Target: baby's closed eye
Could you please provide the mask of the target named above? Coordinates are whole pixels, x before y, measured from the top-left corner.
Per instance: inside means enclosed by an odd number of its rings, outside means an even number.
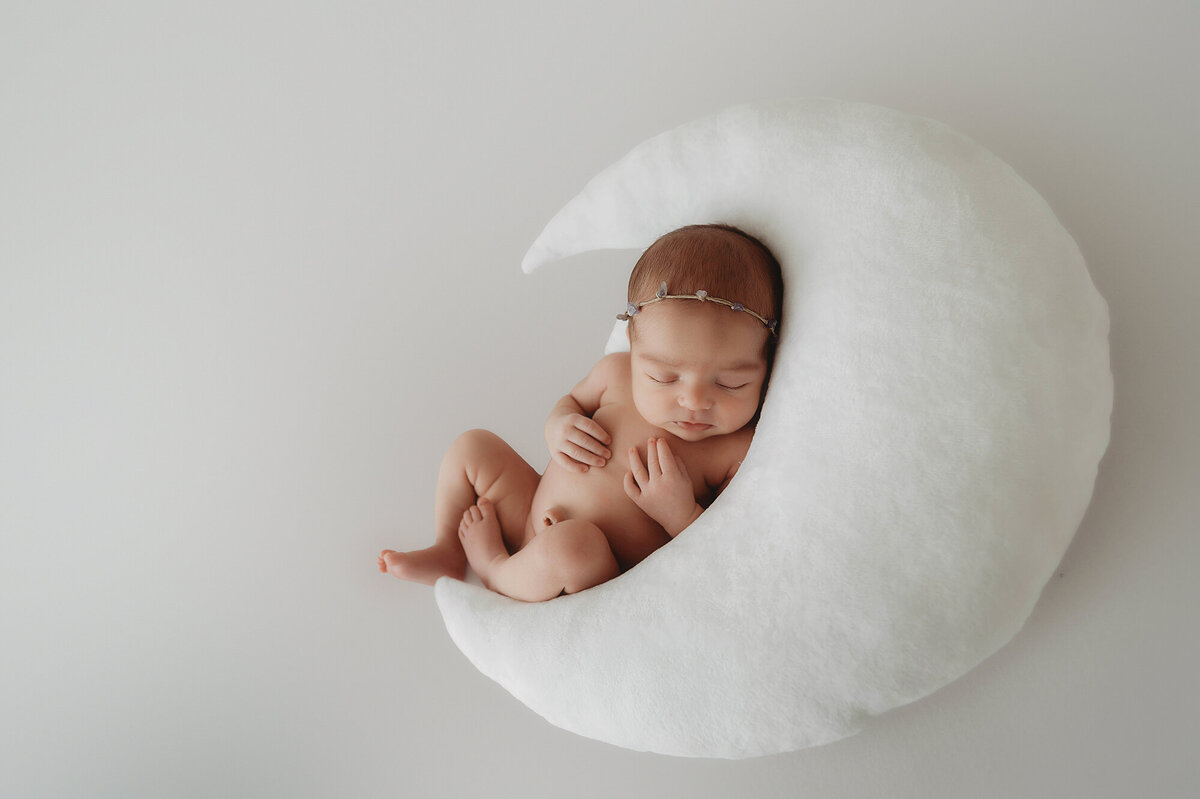
[[[735,380],[727,380],[717,379],[714,382],[717,387],[731,391],[735,391],[746,387],[750,385],[750,381],[738,382]],[[646,373],[647,377],[656,384],[667,385],[677,382],[678,377],[674,375],[657,375]]]

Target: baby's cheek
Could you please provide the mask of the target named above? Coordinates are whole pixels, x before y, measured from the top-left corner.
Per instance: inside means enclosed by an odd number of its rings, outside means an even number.
[[[733,410],[732,415],[736,421],[740,421],[739,428],[745,425],[754,415],[758,408],[757,398],[751,399],[741,399]]]

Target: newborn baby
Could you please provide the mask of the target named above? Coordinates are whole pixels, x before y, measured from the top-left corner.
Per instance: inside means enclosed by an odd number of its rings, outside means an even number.
[[[781,270],[771,253],[754,238],[728,225],[696,225],[667,233],[643,253],[630,276],[626,313],[631,352],[607,355],[554,407],[546,426],[546,439],[552,458],[541,476],[499,437],[479,429],[460,435],[444,457],[439,473],[435,507],[436,543],[416,552],[382,551],[378,568],[399,578],[431,584],[444,575],[462,580],[467,562],[488,588],[516,599],[535,602],[587,589],[631,568],[694,521],[732,479],[749,446],[769,374],[782,296]]]

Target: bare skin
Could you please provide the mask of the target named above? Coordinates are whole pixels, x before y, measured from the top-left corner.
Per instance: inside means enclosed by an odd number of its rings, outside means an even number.
[[[536,471],[496,435],[482,430],[472,430],[458,438],[444,456],[439,472],[435,504],[435,543],[428,548],[409,552],[384,550],[379,557],[379,569],[401,579],[431,585],[442,576],[463,579],[468,561],[457,533],[464,513],[481,498],[491,501],[501,524],[505,530],[523,531],[531,499],[540,479]],[[505,536],[506,546],[517,548],[524,544],[524,536]]]
[[[485,498],[480,498],[479,503],[468,508],[459,527],[458,533],[468,561],[477,574],[491,574],[493,565],[497,560],[507,557],[508,553],[503,543],[501,527],[491,502]]]
[[[462,580],[468,563],[488,588],[514,598],[535,602],[595,586],[632,567],[692,523],[734,475],[749,445],[767,366],[762,355],[766,330],[751,317],[695,302],[679,301],[650,306],[639,315],[631,353],[606,356],[552,411],[545,430],[551,461],[541,476],[501,439],[483,430],[469,431],[454,442],[443,460],[439,473],[435,510],[435,545],[412,552],[383,551],[378,568],[401,579],[431,584],[444,575]]]

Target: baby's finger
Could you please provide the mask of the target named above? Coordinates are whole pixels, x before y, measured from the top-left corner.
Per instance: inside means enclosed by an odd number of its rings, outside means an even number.
[[[626,472],[624,479],[624,488],[628,497],[636,501],[641,495],[641,490],[631,472]]]
[[[565,452],[559,451],[553,454],[552,458],[555,462],[571,471],[580,472],[586,472],[590,468],[586,465],[570,458]]]
[[[603,466],[605,461],[612,456],[611,451],[600,442],[591,436],[580,430],[575,429],[568,436],[567,440],[571,443],[599,458],[593,464]]]
[[[631,447],[629,451],[630,474],[634,477],[639,488],[645,487],[649,480],[649,475],[641,460],[640,455],[635,447]]]
[[[658,449],[656,442],[654,438],[649,438],[647,446],[647,468],[650,475],[656,476],[661,474],[661,470]]]
[[[589,465],[593,465],[601,467],[605,465],[606,460],[600,456],[592,453],[577,444],[568,441],[564,443],[563,450],[567,456],[582,464]]]
[[[604,427],[594,420],[588,417],[579,416],[574,426],[589,436],[606,445],[611,445],[612,441],[611,437]]]
[[[658,439],[656,449],[657,459],[664,474],[671,474],[676,468],[676,459],[669,446],[668,442],[664,439]]]

